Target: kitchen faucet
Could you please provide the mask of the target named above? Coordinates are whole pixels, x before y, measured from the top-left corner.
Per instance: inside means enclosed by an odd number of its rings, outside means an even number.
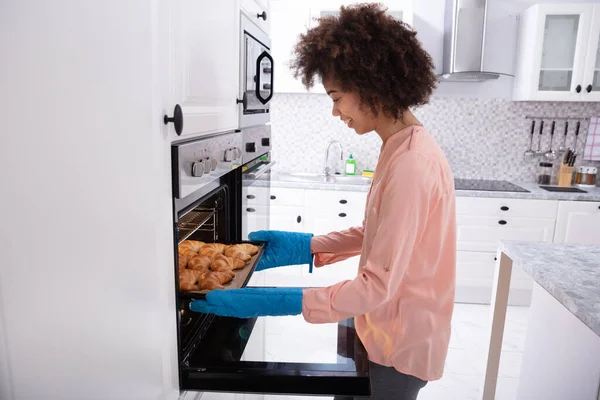
[[[340,154],[340,160],[343,160],[343,151],[341,143],[336,140],[332,140],[334,141],[329,142],[328,146],[327,146],[324,165],[324,174],[328,177],[330,173],[329,162],[329,155],[330,149],[332,145],[336,144],[339,146]],[[334,170],[335,174],[336,170]]]

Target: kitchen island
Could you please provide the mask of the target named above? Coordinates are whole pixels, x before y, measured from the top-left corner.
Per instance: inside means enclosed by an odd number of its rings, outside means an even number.
[[[491,310],[491,331],[483,394],[483,400],[494,399],[495,393],[511,275],[513,266],[522,269],[535,281],[530,311],[529,326],[525,345],[517,399],[559,399],[598,400],[600,390],[600,246],[590,245],[526,242],[502,242],[499,249],[494,281]]]

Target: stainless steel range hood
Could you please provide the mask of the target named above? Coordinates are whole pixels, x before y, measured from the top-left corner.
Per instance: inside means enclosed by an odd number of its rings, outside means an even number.
[[[480,82],[499,78],[499,74],[483,71],[483,57],[485,46],[485,37],[487,10],[487,0],[446,0],[446,7],[444,35],[444,49],[443,74],[439,77],[440,81]]]

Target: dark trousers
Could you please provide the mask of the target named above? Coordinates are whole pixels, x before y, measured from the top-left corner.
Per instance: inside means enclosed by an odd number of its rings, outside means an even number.
[[[427,383],[419,378],[399,372],[392,367],[386,367],[369,361],[369,366],[371,386],[371,397],[359,397],[337,396],[333,400],[364,400],[368,399],[373,400],[416,400],[419,392]]]

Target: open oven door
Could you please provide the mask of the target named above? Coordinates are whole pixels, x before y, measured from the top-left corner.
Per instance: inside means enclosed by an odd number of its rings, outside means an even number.
[[[183,361],[181,373],[181,389],[189,391],[258,393],[271,394],[369,396],[370,385],[367,355],[354,330],[353,319],[334,324],[308,324],[301,316],[291,317],[269,317],[249,319],[241,319],[220,317],[215,319]]]

